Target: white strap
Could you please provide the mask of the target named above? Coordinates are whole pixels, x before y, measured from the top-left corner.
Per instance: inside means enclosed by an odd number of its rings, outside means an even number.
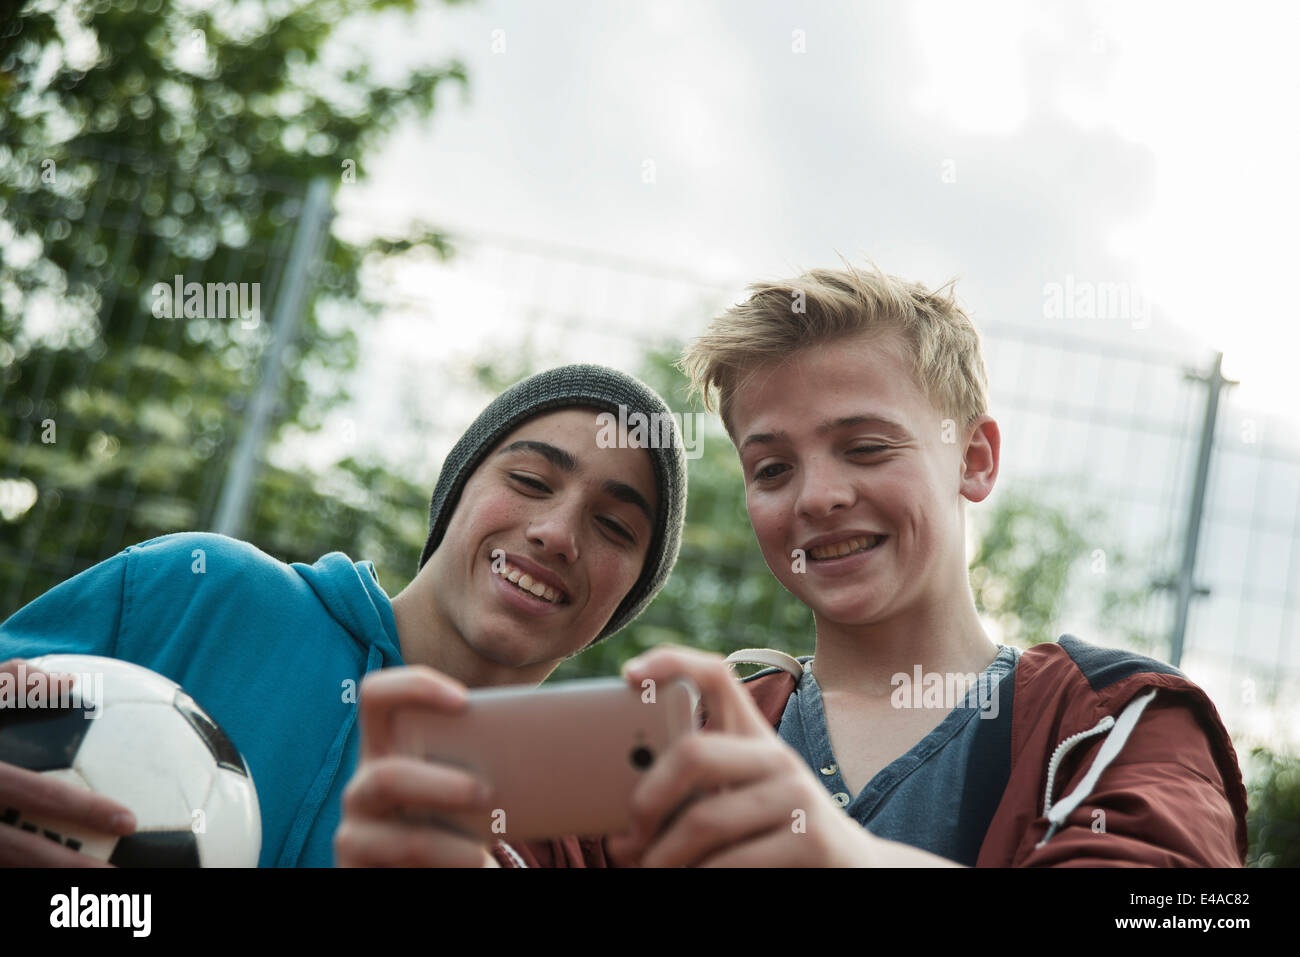
[[[737,663],[759,664],[780,669],[790,674],[797,680],[801,677],[804,671],[804,665],[795,658],[783,652],[771,649],[743,649],[730,654],[724,662],[733,668]]]
[[[527,865],[517,851],[506,842],[498,839],[497,843],[506,853],[515,864],[516,867],[523,868],[527,868]]]
[[[1117,757],[1145,708],[1155,696],[1158,689],[1154,689],[1134,699],[1127,705],[1102,744],[1088,772],[1071,794],[1052,806],[1047,816],[1051,826],[1039,845],[1045,842],[1092,791],[1104,770]]]

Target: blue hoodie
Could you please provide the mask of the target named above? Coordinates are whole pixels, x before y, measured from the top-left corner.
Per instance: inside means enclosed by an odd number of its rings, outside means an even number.
[[[279,562],[247,543],[214,534],[181,532],[134,545],[56,587],[0,623],[0,661],[58,652],[110,656],[147,667],[180,684],[222,727],[249,764],[261,807],[262,843],[259,866],[333,866],[333,836],[340,819],[341,794],[355,767],[359,745],[356,700],[362,676],[375,669],[402,664],[395,618],[370,562],[355,562],[335,551],[311,565]]]

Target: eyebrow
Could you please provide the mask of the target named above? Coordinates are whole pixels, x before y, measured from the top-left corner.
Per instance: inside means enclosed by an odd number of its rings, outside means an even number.
[[[498,455],[514,452],[530,452],[540,455],[556,467],[568,473],[576,473],[579,469],[578,462],[572,454],[563,449],[545,442],[533,440],[519,440],[499,450]],[[654,511],[644,496],[634,488],[626,483],[614,480],[607,480],[602,487],[604,492],[619,501],[634,505],[642,512],[653,527],[654,523]]]
[[[548,443],[532,440],[519,440],[499,450],[498,455],[502,455],[518,451],[529,451],[540,455],[552,464],[566,472],[573,473],[578,470],[578,464],[573,455],[562,449]]]
[[[905,426],[884,416],[872,414],[858,414],[825,421],[816,428],[816,434],[823,435],[831,431],[847,427],[863,425],[874,425],[901,438],[911,438],[911,433]],[[781,431],[766,433],[752,433],[742,442],[739,451],[743,453],[746,448],[753,444],[766,444],[779,441],[789,441],[789,434]]]

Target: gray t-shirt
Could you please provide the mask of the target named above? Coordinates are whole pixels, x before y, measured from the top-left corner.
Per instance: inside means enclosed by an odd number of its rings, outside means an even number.
[[[962,827],[971,828],[970,803],[962,800],[970,776],[983,766],[984,756],[976,753],[977,734],[983,722],[1011,722],[1011,708],[998,704],[1011,699],[998,694],[999,681],[1012,674],[1020,656],[1019,649],[1002,644],[995,659],[971,686],[953,682],[950,690],[944,689],[957,706],[918,743],[876,774],[856,796],[848,794],[828,734],[820,687],[810,671],[806,669],[786,705],[779,728],[779,736],[799,752],[839,805],[873,834],[923,849],[973,867],[982,835],[961,834]],[[905,706],[930,706],[945,699],[936,681],[909,674],[907,682],[897,682],[895,692]]]

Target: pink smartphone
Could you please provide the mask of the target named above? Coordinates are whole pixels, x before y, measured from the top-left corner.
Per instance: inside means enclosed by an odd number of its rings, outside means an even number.
[[[491,807],[480,812],[440,815],[438,823],[486,839],[523,840],[571,835],[597,835],[622,832],[630,826],[630,798],[642,775],[675,741],[697,729],[698,690],[686,678],[643,689],[632,689],[624,679],[579,679],[536,688],[496,688],[471,691],[465,712],[451,716],[410,707],[394,714],[394,743],[399,752],[469,769],[485,779],[494,790]]]

